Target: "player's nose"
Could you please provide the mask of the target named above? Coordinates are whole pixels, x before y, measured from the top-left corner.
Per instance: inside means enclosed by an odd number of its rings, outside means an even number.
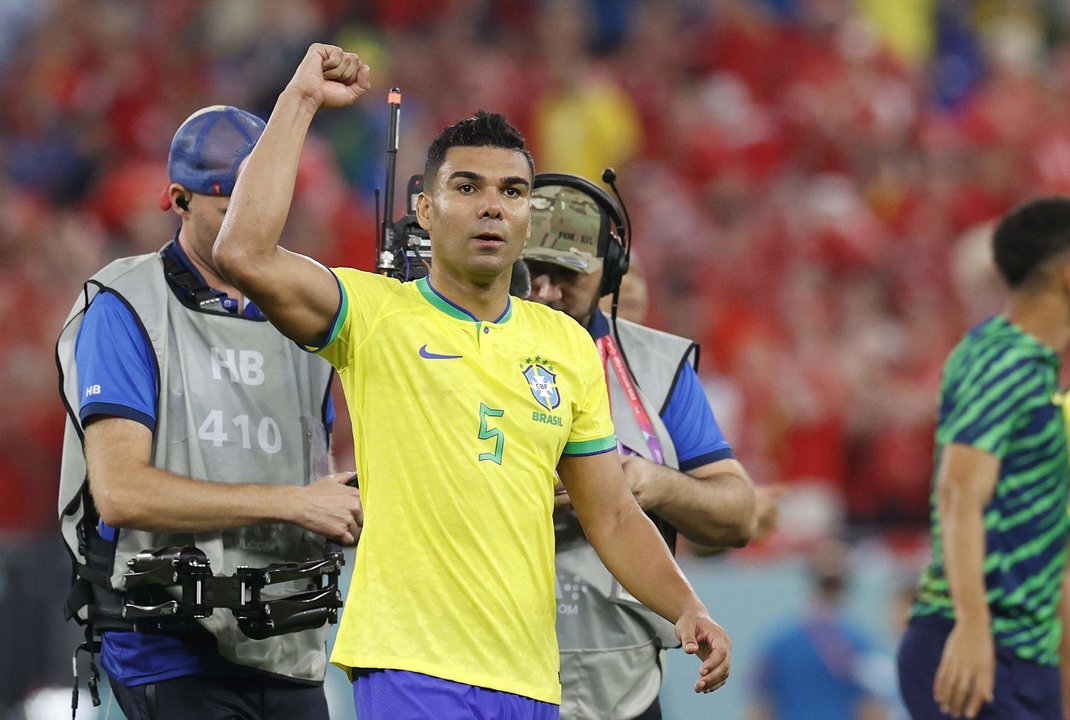
[[[502,209],[501,198],[496,188],[490,187],[480,194],[481,201],[479,218],[488,218],[500,219],[502,216]]]

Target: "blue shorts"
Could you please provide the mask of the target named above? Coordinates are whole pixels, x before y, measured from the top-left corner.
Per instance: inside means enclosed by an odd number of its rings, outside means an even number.
[[[378,670],[356,671],[353,683],[356,713],[358,720],[558,720],[560,707],[557,705],[510,693],[455,682],[419,673],[397,670]]]
[[[1063,720],[1059,672],[1057,667],[1041,665],[1018,657],[997,646],[994,702],[984,705],[977,716],[978,720],[1014,719],[1019,720]],[[953,626],[953,621],[938,617],[911,618],[899,647],[898,658],[899,683],[904,702],[914,720],[941,720],[952,717],[941,712],[934,699],[933,686],[946,640]]]

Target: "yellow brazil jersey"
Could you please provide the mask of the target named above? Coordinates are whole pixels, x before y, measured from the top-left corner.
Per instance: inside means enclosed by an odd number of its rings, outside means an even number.
[[[331,661],[345,668],[398,668],[559,704],[559,659],[555,632],[553,504],[554,471],[562,454],[591,454],[616,449],[603,370],[589,334],[564,313],[514,298],[497,322],[481,322],[437,293],[426,279],[407,283],[349,269],[337,269],[343,300],[331,339],[319,352],[338,368],[352,420],[355,452],[365,516],[353,577]]]

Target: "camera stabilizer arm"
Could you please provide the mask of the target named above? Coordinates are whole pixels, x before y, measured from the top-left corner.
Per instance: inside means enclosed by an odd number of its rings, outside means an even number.
[[[319,627],[326,622],[335,623],[342,601],[338,586],[338,576],[344,563],[341,545],[328,541],[324,558],[302,562],[278,563],[261,568],[240,567],[233,576],[217,576],[212,573],[209,559],[197,547],[168,547],[140,552],[128,561],[129,570],[125,576],[126,594],[122,617],[134,622],[137,629],[163,629],[179,621],[207,617],[217,608],[229,609],[235,617],[242,632],[250,638],[257,639]],[[306,579],[310,582],[308,589],[277,598],[263,599],[260,592],[268,585]],[[179,588],[178,600],[166,591],[170,588]]]

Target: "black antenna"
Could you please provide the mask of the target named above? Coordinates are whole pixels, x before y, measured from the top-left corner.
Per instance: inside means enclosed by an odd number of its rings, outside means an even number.
[[[381,197],[381,189],[375,186],[374,191],[375,217],[375,229],[377,246],[376,249],[376,257],[375,262],[377,271],[379,271],[379,267],[383,250],[381,243],[383,238],[382,229],[381,209],[380,205]]]
[[[387,171],[384,198],[382,230],[379,239],[377,263],[377,271],[381,273],[396,268],[395,260],[391,259],[390,264],[384,263],[384,252],[393,245],[394,223],[394,211],[393,206],[396,171],[397,155],[399,144],[399,124],[401,105],[401,89],[396,87],[391,89],[388,95],[389,114],[389,125],[387,155]]]

